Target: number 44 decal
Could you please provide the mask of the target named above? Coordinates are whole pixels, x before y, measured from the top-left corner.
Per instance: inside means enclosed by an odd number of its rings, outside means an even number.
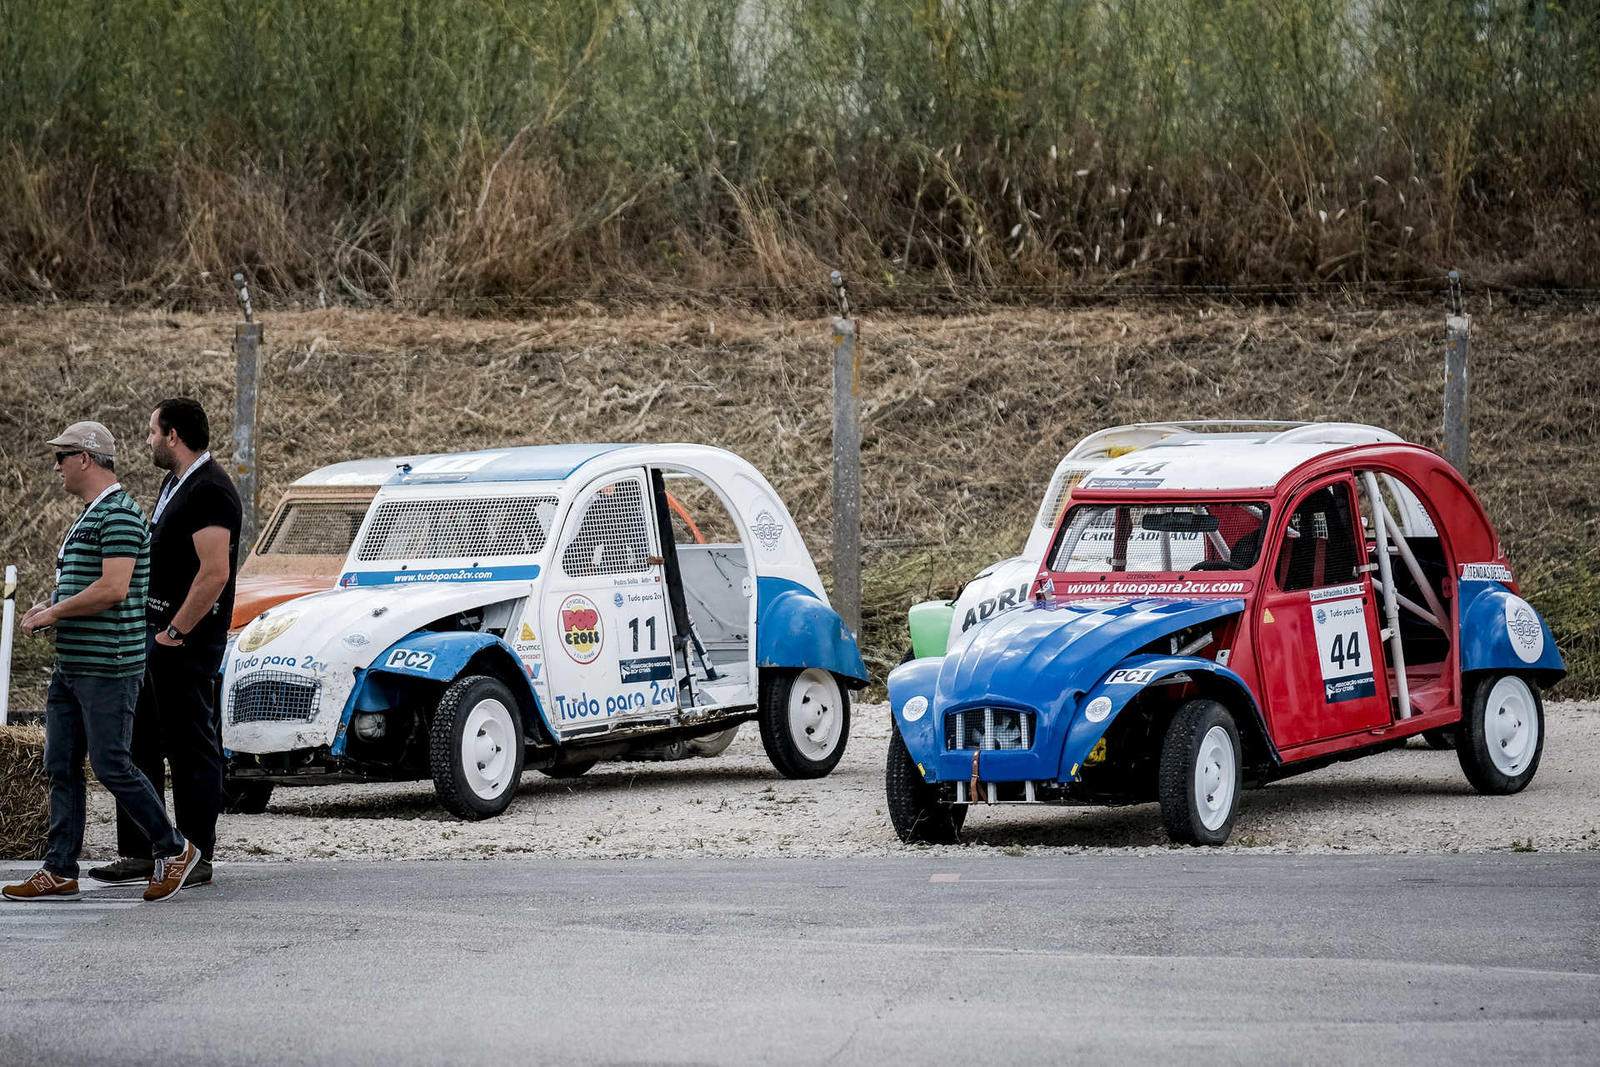
[[[1351,631],[1347,637],[1336,634],[1328,654],[1329,661],[1338,669],[1342,671],[1348,661],[1350,665],[1357,667],[1361,666],[1361,631]]]

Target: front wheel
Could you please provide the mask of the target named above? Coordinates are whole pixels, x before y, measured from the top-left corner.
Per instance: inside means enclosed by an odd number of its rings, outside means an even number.
[[[1240,746],[1237,728],[1227,708],[1213,700],[1194,700],[1182,705],[1169,726],[1163,743],[1159,773],[1159,799],[1163,823],[1171,839],[1176,843],[1219,845],[1226,841],[1237,816],[1242,782]]]
[[[468,675],[452,683],[438,702],[430,729],[430,764],[436,791],[443,806],[462,819],[477,820],[499,814],[508,807],[517,790],[524,762],[524,740],[515,698],[503,683],[490,676]]]
[[[795,780],[824,777],[838,764],[844,752],[849,732],[849,698],[835,676],[826,670],[811,668],[796,672],[784,671],[763,672],[758,717],[763,746],[773,766],[784,776]]]
[[[957,844],[968,806],[950,804],[941,800],[938,788],[925,782],[896,727],[892,727],[886,764],[886,800],[891,823],[900,841],[907,843]]]
[[[1456,753],[1466,778],[1480,793],[1508,796],[1521,790],[1531,781],[1540,763],[1544,738],[1542,702],[1536,688],[1518,674],[1495,674],[1482,677],[1474,686],[1457,731]]]

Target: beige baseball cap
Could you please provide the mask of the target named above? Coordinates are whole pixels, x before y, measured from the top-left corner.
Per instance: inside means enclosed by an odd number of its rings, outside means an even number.
[[[93,421],[81,421],[68,426],[60,435],[46,443],[52,447],[79,449],[115,459],[115,439],[111,433],[103,424]]]

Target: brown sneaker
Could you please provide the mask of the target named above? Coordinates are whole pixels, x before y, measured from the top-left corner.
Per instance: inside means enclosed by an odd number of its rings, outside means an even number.
[[[142,898],[147,901],[158,901],[173,897],[184,885],[184,880],[200,860],[200,853],[193,844],[185,840],[183,851],[176,856],[155,859],[154,872]]]
[[[81,896],[77,880],[62,878],[42,868],[23,883],[4,886],[0,893],[5,899],[21,902],[55,900],[78,900]]]

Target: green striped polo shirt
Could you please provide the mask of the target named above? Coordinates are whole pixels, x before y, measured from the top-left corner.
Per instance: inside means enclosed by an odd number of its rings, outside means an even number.
[[[136,561],[127,597],[104,611],[95,615],[61,619],[55,624],[57,665],[62,674],[122,677],[141,675],[145,668],[147,635],[145,608],[150,566],[150,531],[144,513],[128,492],[118,489],[87,511],[71,532],[59,561],[58,599],[64,599],[87,588],[101,576],[104,558],[133,557]]]

